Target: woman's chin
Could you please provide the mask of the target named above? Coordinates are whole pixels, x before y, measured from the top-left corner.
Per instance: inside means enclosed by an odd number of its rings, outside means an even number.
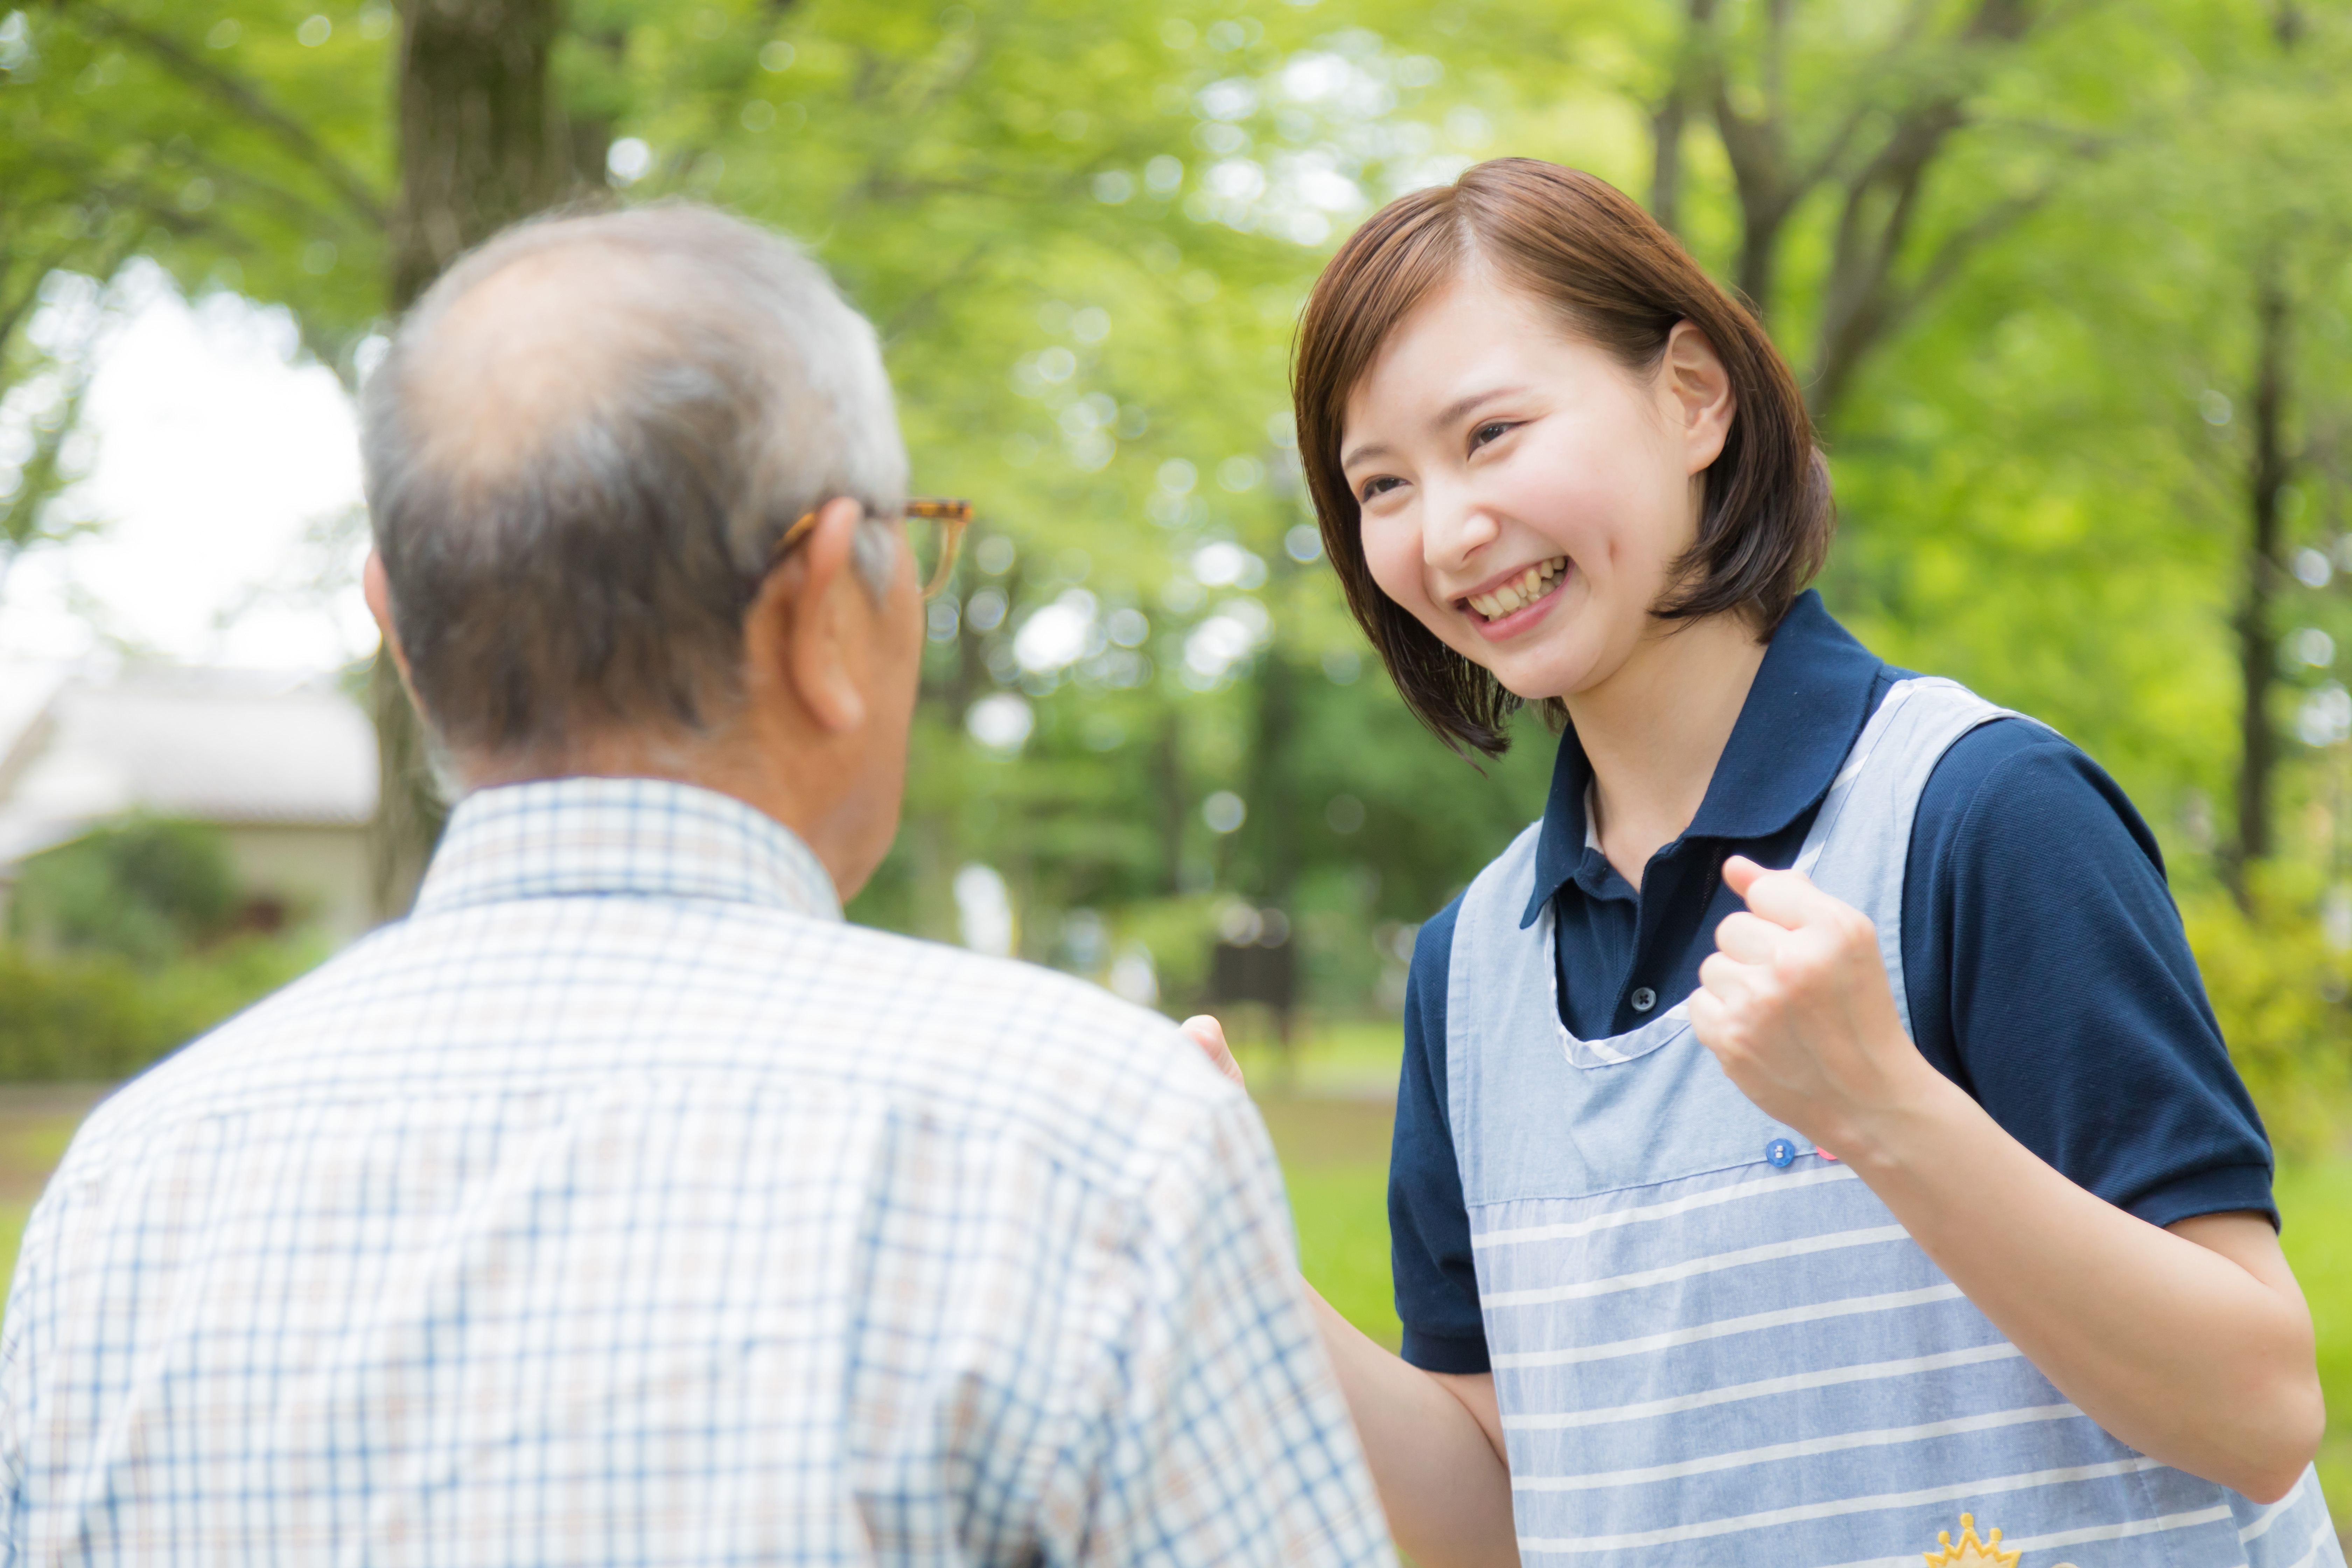
[[[1602,677],[1591,658],[1534,660],[1499,660],[1486,666],[1503,689],[1528,704],[1536,704],[1553,700],[1568,700],[1591,689]]]

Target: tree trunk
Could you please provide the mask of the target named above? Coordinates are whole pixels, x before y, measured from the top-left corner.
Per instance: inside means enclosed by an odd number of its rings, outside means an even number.
[[[403,310],[458,255],[520,217],[543,209],[564,195],[573,177],[573,149],[549,74],[560,24],[560,0],[404,0],[398,113],[402,188],[393,218],[393,305]]]
[[[1292,914],[1300,869],[1297,826],[1300,820],[1294,739],[1299,720],[1296,670],[1278,647],[1269,649],[1260,664],[1257,680],[1257,724],[1252,751],[1247,805],[1254,833],[1262,902]]]
[[[1717,0],[1687,0],[1685,29],[1668,84],[1653,116],[1654,163],[1650,207],[1653,216],[1665,228],[1679,235],[1684,164],[1684,143],[1693,97],[1702,89],[1706,71],[1716,58],[1712,28]]]
[[[1743,203],[1744,211],[1741,241],[1735,267],[1735,289],[1759,321],[1771,323],[1770,301],[1776,284],[1781,229],[1787,208],[1775,209]]]
[[[1184,892],[1183,845],[1191,811],[1184,765],[1185,753],[1180,712],[1172,703],[1166,710],[1157,742],[1158,765],[1155,771],[1160,787],[1160,811],[1162,844],[1162,878],[1165,893],[1172,898]]]
[[[551,84],[550,64],[561,20],[561,0],[399,0],[403,32],[398,61],[398,134],[401,187],[391,222],[391,307],[402,311],[462,252],[563,195],[573,179],[573,150]],[[387,655],[380,652],[371,676],[370,700],[380,747],[380,797],[373,846],[376,914],[388,921],[406,913],[447,813],[426,765],[425,737]]]
[[[1680,197],[1682,180],[1682,146],[1687,120],[1685,92],[1678,79],[1670,88],[1653,116],[1654,160],[1650,211],[1658,223],[1671,232],[1680,234]]]
[[[2280,572],[2280,496],[2290,470],[2284,432],[2289,374],[2287,362],[2293,328],[2292,312],[2274,258],[2261,266],[2256,287],[2256,362],[2249,409],[2249,531],[2242,603],[2237,618],[2242,679],[2242,750],[2237,795],[2237,837],[2224,867],[2230,887],[2242,907],[2251,903],[2250,869],[2271,855],[2274,847],[2270,795],[2279,744],[2268,709],[2277,673],[2277,640],[2271,618]]]

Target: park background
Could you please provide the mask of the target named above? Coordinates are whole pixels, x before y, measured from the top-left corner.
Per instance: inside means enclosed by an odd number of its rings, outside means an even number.
[[[725,204],[806,242],[883,331],[920,491],[973,497],[980,515],[953,594],[934,605],[905,829],[853,918],[1063,967],[1177,1014],[1215,997],[1216,953],[1280,952],[1297,1006],[1227,1008],[1286,1167],[1307,1273],[1354,1318],[1392,1342],[1382,1186],[1404,970],[1415,928],[1539,809],[1552,744],[1538,725],[1483,770],[1451,754],[1410,720],[1343,609],[1304,500],[1284,380],[1298,307],[1331,247],[1382,200],[1507,153],[1587,167],[1637,195],[1756,308],[1798,370],[1836,474],[1841,534],[1822,586],[1832,610],[1880,654],[2053,722],[2116,774],[2155,828],[2223,1029],[2280,1149],[2286,1243],[2314,1302],[2332,1405],[2352,1410],[2352,701],[2339,674],[2352,637],[2352,15],[2339,0],[42,0],[0,7],[0,1242],[5,1243],[95,1094],[404,907],[441,817],[416,730],[353,603],[366,521],[352,498],[348,406],[395,312],[459,249],[533,210],[685,195]],[[278,375],[194,387],[243,456],[234,474],[142,447],[125,344],[165,315]],[[297,825],[332,850],[282,887],[192,773],[243,766],[275,781],[340,769],[341,805]],[[263,500],[306,513],[226,595],[201,591]],[[2352,1440],[2338,1431],[2322,1458],[2338,1519],[2352,1522]],[[129,608],[141,591],[207,628],[192,640]]]

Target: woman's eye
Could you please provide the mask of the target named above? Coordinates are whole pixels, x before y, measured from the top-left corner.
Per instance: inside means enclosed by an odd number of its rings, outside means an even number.
[[[1360,495],[1360,502],[1367,502],[1400,485],[1402,481],[1392,477],[1384,476],[1372,479],[1365,482]]]
[[[1471,444],[1474,450],[1493,441],[1515,426],[1510,423],[1496,421],[1483,424],[1475,428],[1472,435]]]

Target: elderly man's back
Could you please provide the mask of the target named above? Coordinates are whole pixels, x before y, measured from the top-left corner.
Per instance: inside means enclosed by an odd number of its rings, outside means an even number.
[[[795,837],[730,797],[662,781],[575,778],[485,790],[461,805],[411,921],[369,941],[120,1093],[92,1118],[33,1219],[10,1300],[1,1392],[16,1559],[541,1563],[1382,1561],[1388,1549],[1342,1405],[1299,1303],[1281,1195],[1255,1113],[1167,1024],[1074,980],[842,924],[826,874]]]

